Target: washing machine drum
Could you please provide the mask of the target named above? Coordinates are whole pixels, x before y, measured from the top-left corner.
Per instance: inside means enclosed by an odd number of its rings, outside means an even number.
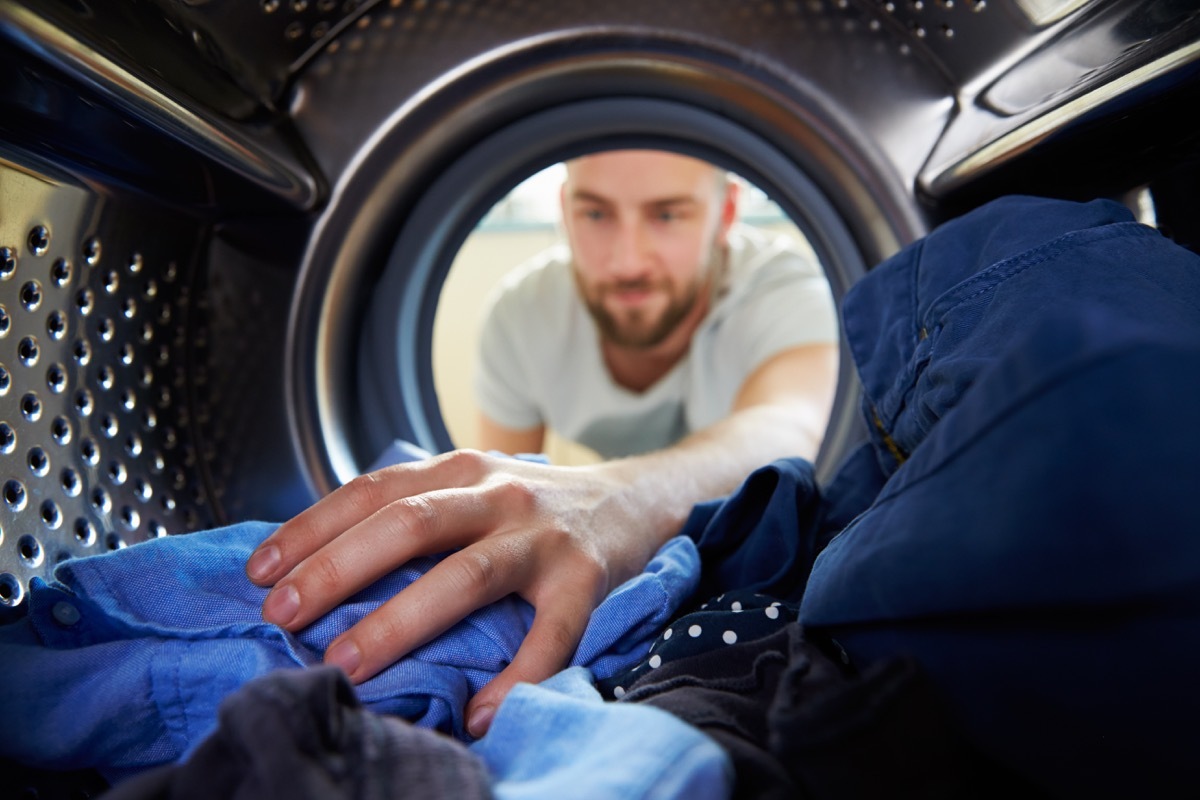
[[[395,438],[437,451],[455,446],[441,414],[430,358],[437,300],[456,250],[487,210],[523,178],[563,159],[602,149],[649,146],[701,157],[737,173],[764,191],[808,238],[838,298],[866,269],[941,219],[1006,191],[1135,197],[1161,185],[1161,214],[1195,168],[1194,126],[1169,123],[1195,104],[1197,17],[1189,2],[1125,3],[928,0],[914,2],[645,0],[267,0],[251,3],[73,1],[0,5],[0,379],[0,613],[20,614],[30,579],[65,559],[237,520],[286,518],[368,465]],[[818,465],[825,476],[858,437],[854,375],[844,357],[836,408]]]

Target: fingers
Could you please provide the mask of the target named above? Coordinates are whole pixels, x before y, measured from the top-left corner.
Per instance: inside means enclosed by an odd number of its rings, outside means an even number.
[[[472,612],[513,592],[516,587],[527,580],[531,562],[526,543],[521,537],[508,537],[502,540],[489,541],[448,556],[396,596],[365,617],[329,645],[325,660],[342,668],[354,683],[366,680],[412,650],[453,626]]]
[[[466,717],[468,732],[476,738],[483,736],[490,726],[496,710],[512,687],[519,682],[537,683],[548,678],[568,665],[579,644],[596,603],[590,599],[586,591],[564,587],[564,591],[556,597],[551,597],[538,606],[532,626],[512,662],[475,695],[468,705]]]
[[[395,501],[349,529],[303,561],[278,581],[263,603],[264,620],[291,630],[297,630],[316,620],[342,601],[418,555],[449,550],[469,543],[480,530],[493,523],[492,512],[486,493],[457,489],[431,492]]]
[[[252,582],[263,586],[272,585],[303,561],[346,532],[397,500],[439,489],[463,487],[477,481],[486,468],[484,454],[457,451],[417,463],[400,465],[362,475],[337,489],[280,527],[258,546],[247,562],[247,575]]]
[[[412,584],[333,641],[325,653],[326,662],[340,666],[355,683],[365,680],[482,607],[515,592],[536,608],[533,626],[510,665],[498,674],[470,704],[469,729],[477,736],[486,731],[495,708],[516,682],[539,682],[565,667],[576,649],[591,613],[613,579],[608,552],[579,508],[591,508],[597,492],[606,497],[610,488],[571,473],[572,482],[556,472],[552,482],[545,473],[555,467],[524,468],[508,460],[497,470],[494,458],[478,452],[458,451],[417,464],[401,465],[359,477],[283,525],[260,545],[247,563],[247,574],[254,583],[273,586],[263,603],[263,619],[294,631],[307,626],[339,603],[415,557],[455,550]]]

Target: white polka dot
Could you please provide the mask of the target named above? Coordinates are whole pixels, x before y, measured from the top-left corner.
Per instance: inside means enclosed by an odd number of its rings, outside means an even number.
[[[732,644],[736,643],[738,637],[736,633],[732,630],[728,630],[723,633],[722,637],[723,641],[727,644]]]
[[[613,692],[615,698],[619,699],[625,696],[626,690],[620,686],[616,686]]]
[[[725,595],[723,593],[716,598],[717,603],[718,602],[722,601]]]
[[[702,632],[702,628],[698,624],[694,624],[688,628],[688,633],[690,637],[695,638],[699,636]]]
[[[771,607],[777,607],[781,606],[781,602],[776,601],[771,603]]]
[[[661,665],[662,661],[661,656],[656,654],[649,659],[649,666],[652,668],[657,668]]]
[[[664,632],[662,636],[662,640],[669,640],[673,634],[672,628],[667,628]]]
[[[772,606],[765,609],[765,613],[768,618],[773,620],[779,618],[779,612],[778,607]]]
[[[731,608],[733,612],[741,612],[743,609],[741,601],[735,601],[731,604]]]

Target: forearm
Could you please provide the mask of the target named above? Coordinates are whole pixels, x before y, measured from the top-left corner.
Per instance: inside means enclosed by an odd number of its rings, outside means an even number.
[[[516,429],[501,425],[493,420],[484,413],[480,413],[478,419],[478,441],[475,446],[484,451],[496,451],[512,455],[523,453],[542,453],[545,437],[545,428],[539,425],[524,429]]]
[[[742,409],[709,427],[694,433],[672,447],[651,453],[608,462],[595,467],[620,486],[630,512],[646,520],[645,530],[653,531],[653,544],[656,548],[679,531],[696,503],[724,496],[737,488],[752,471],[778,458],[799,456],[814,460],[823,435],[825,421],[818,412],[795,404],[778,403],[757,405]]]

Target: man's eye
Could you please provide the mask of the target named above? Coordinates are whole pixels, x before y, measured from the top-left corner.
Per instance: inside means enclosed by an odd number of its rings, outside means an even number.
[[[606,215],[602,210],[596,209],[585,209],[583,212],[583,216],[590,221],[600,221],[604,219]]]

